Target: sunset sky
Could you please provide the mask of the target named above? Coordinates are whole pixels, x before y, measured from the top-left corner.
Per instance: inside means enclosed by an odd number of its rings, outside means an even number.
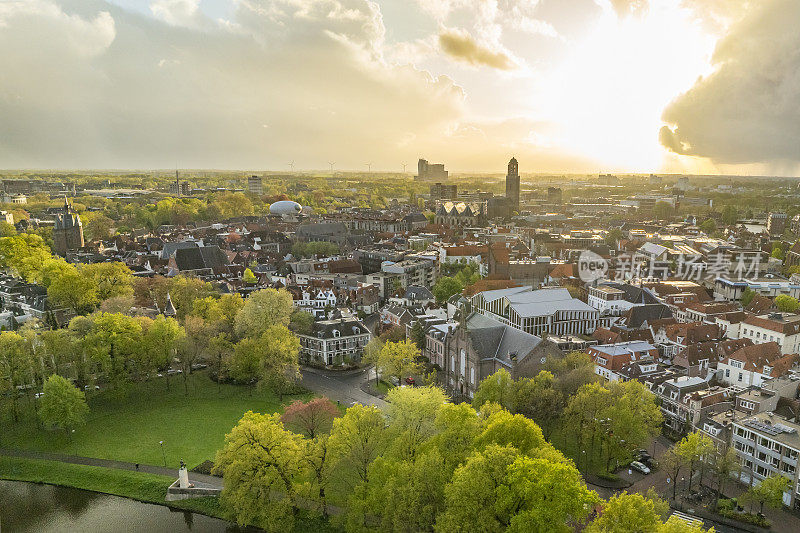
[[[332,160],[338,169],[397,171],[423,157],[457,171],[502,171],[512,154],[519,159],[522,172],[655,172],[796,175],[800,167],[800,0],[185,0],[0,0],[0,168],[200,168],[286,170],[291,160],[297,169],[326,169]]]

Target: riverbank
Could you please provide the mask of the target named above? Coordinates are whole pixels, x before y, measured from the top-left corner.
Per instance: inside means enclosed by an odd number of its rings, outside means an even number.
[[[47,484],[74,488],[123,497],[139,501],[227,520],[217,498],[210,497],[168,502],[164,500],[167,488],[175,479],[167,476],[100,467],[63,463],[55,461],[0,456],[0,479]],[[322,519],[302,514],[296,521],[295,533],[333,533],[339,531]]]

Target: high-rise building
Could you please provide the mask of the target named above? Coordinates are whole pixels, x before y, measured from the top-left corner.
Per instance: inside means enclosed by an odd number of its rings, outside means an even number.
[[[438,200],[456,200],[457,196],[457,184],[443,184],[437,181],[437,183],[430,185],[430,199],[433,203]]]
[[[506,178],[506,189],[505,196],[507,200],[509,211],[519,211],[520,199],[520,180],[518,162],[513,156],[508,165],[508,172]]]
[[[548,203],[553,204],[561,204],[563,200],[563,193],[561,188],[553,187],[549,187],[547,193]]]
[[[66,256],[68,251],[76,250],[84,246],[84,238],[82,224],[80,217],[74,210],[65,195],[65,200],[63,208],[55,217],[55,221],[53,229],[53,249],[58,255]]]
[[[248,178],[248,191],[252,194],[259,195],[263,195],[263,185],[262,178],[255,175],[253,175]]]
[[[782,212],[770,212],[768,216],[766,229],[770,236],[781,236],[785,231],[787,220],[787,214]]]
[[[418,175],[414,178],[421,181],[428,180],[448,180],[448,171],[445,170],[444,164],[429,164],[427,160],[423,159],[419,159],[418,164]]]

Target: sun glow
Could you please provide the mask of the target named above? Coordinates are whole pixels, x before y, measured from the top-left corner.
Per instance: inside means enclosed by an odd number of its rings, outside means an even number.
[[[689,11],[680,7],[678,0],[653,1],[647,13],[619,18],[609,6],[590,34],[573,46],[573,52],[551,78],[537,111],[557,126],[553,144],[591,158],[608,167],[598,170],[621,171],[629,170],[641,171],[657,169],[664,163],[665,150],[658,141],[662,110],[677,95],[689,88],[699,75],[707,74],[716,37],[705,32]]]

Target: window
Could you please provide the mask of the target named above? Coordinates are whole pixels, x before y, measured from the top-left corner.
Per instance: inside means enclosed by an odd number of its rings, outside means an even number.
[[[738,375],[738,381],[741,382],[743,377],[742,373],[740,372]]]
[[[472,367],[470,367],[470,382],[473,386],[475,383],[475,370],[474,366]]]

